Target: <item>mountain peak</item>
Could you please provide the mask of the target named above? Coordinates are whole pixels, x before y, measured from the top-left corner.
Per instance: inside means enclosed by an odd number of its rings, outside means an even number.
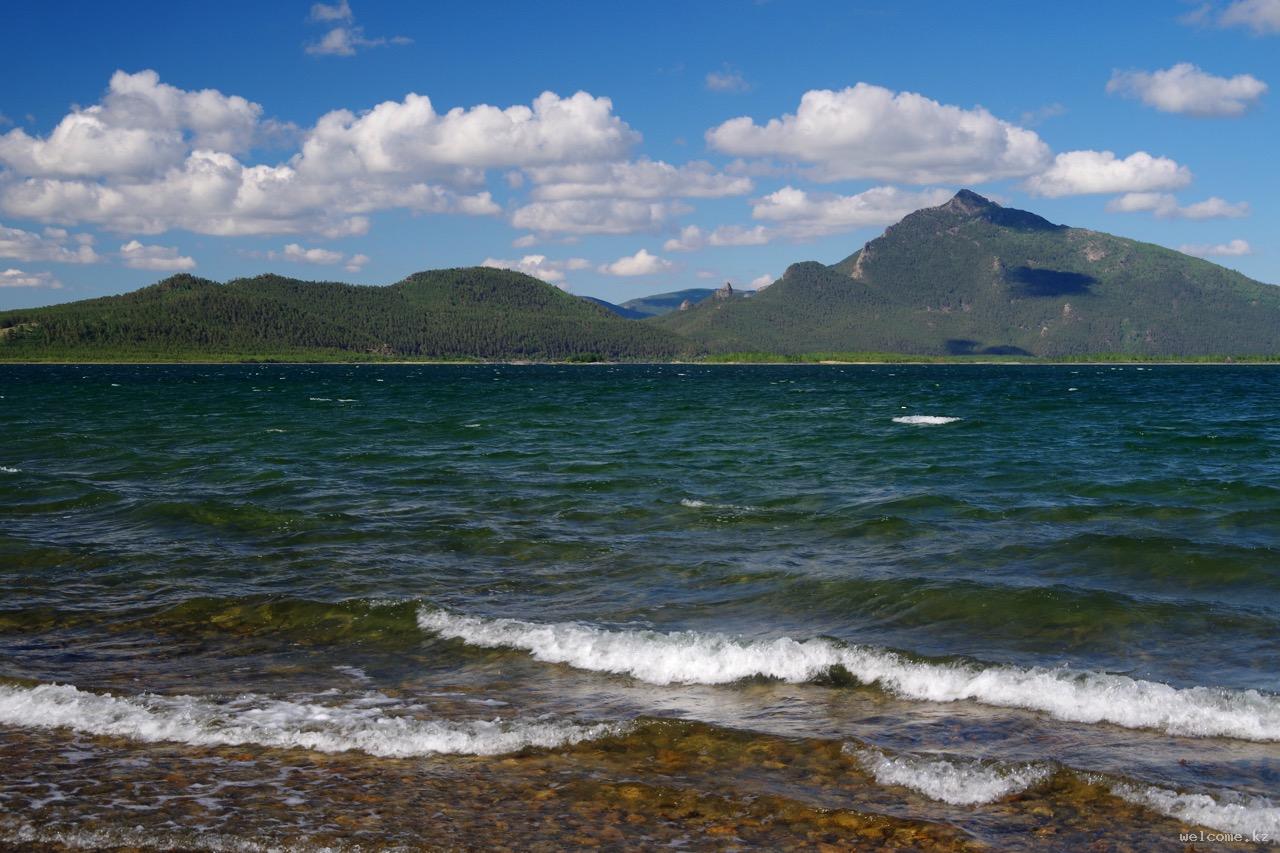
[[[985,213],[1001,206],[968,189],[960,189],[952,199],[940,206],[940,209],[969,216]]]

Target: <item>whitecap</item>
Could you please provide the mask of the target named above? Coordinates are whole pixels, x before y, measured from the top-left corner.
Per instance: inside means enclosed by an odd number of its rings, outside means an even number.
[[[565,720],[469,720],[424,719],[388,713],[385,702],[351,702],[340,706],[278,699],[248,694],[223,703],[205,697],[144,695],[128,697],[84,691],[70,685],[42,684],[32,687],[0,686],[0,724],[32,728],[64,728],[88,734],[121,737],[142,742],[177,742],[202,746],[254,745],[271,748],[299,748],[328,753],[356,751],[379,757],[401,758],[441,753],[490,755],[514,752],[529,748],[553,748],[609,735],[621,730],[616,724],[582,724]]]
[[[892,421],[899,424],[925,426],[934,425],[944,425],[958,421],[963,419],[956,417],[924,415],[909,415],[907,416],[899,416],[892,418]]]
[[[696,499],[684,498],[679,502],[683,507],[694,509],[703,509],[708,508],[712,509],[745,512],[749,512],[758,511],[758,508],[747,505],[741,505],[722,503],[714,503]]]
[[[21,473],[21,469],[14,467],[0,465],[0,473],[13,474]]]
[[[773,678],[795,683],[811,681],[842,670],[862,684],[875,685],[903,698],[934,702],[973,701],[992,706],[1028,709],[1066,721],[1160,730],[1169,734],[1199,737],[1220,736],[1259,741],[1280,741],[1280,697],[1255,690],[1236,691],[1207,687],[1180,688],[1121,675],[1069,669],[918,661],[877,647],[849,645],[830,639],[746,639],[701,632],[613,631],[578,623],[534,623],[511,619],[487,619],[422,608],[417,615],[419,626],[440,636],[483,647],[506,647],[528,651],[536,660],[570,665],[580,669],[626,675],[654,684],[725,684],[753,677]]]
[[[308,397],[309,401],[320,402],[328,402],[332,401],[332,398],[316,397]]]
[[[992,802],[1026,789],[1042,781],[1052,773],[1051,766],[1036,764],[1004,765],[974,760],[936,756],[900,754],[892,755],[873,748],[847,749],[880,784],[908,787],[932,799],[955,805],[974,805]]]
[[[1260,797],[1249,797],[1234,793],[1224,792],[1215,797],[1205,793],[1184,793],[1152,786],[1142,786],[1126,783],[1117,783],[1111,786],[1113,793],[1130,802],[1148,807],[1177,820],[1226,832],[1268,838],[1274,841],[1280,838],[1280,806],[1270,800]]]

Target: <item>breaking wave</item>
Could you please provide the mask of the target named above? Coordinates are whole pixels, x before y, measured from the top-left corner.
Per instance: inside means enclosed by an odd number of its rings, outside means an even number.
[[[511,619],[488,619],[423,608],[418,614],[419,627],[443,637],[483,647],[507,647],[527,651],[537,660],[594,671],[620,674],[658,685],[678,683],[725,684],[759,676],[797,683],[846,675],[863,684],[875,685],[907,699],[940,702],[969,700],[993,706],[1035,710],[1064,721],[1115,724],[1123,727],[1155,729],[1174,735],[1201,737],[1221,736],[1258,741],[1280,741],[1280,697],[1253,690],[1237,691],[1206,687],[1179,688],[1120,675],[1060,668],[1026,668],[918,661],[885,649],[845,644],[825,638],[752,640],[700,632],[612,631],[578,623],[534,623]]]
[[[328,753],[356,751],[379,757],[401,758],[441,753],[487,755],[515,752],[528,748],[554,748],[614,734],[620,730],[616,724],[581,724],[562,720],[458,721],[424,719],[391,713],[399,703],[375,693],[342,705],[315,704],[248,695],[223,703],[202,697],[145,695],[126,697],[84,691],[70,685],[42,684],[32,687],[0,686],[0,723],[27,728],[65,728],[89,734],[122,737],[141,742],[177,742],[201,746],[253,745],[272,748],[299,748]]]
[[[1201,793],[1183,793],[1152,786],[1138,786],[1127,783],[1118,783],[1110,787],[1113,793],[1130,802],[1148,807],[1183,822],[1247,836],[1266,837],[1273,841],[1280,838],[1280,806],[1269,800],[1259,797],[1248,797],[1237,794],[1224,793],[1216,797]]]
[[[893,755],[874,749],[846,749],[881,785],[896,785],[910,788],[932,799],[955,805],[974,805],[992,802],[1026,789],[1042,781],[1053,772],[1048,765],[1029,764],[1005,766],[968,759],[902,754]]]

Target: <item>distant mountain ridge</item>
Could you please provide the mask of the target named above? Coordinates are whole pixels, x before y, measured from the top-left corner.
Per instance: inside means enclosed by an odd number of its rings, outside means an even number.
[[[741,353],[789,356],[818,353],[889,353],[926,356],[1008,355],[1057,358],[1104,354],[1145,357],[1280,356],[1280,289],[1203,260],[1150,244],[1049,222],[1034,213],[1006,208],[965,189],[943,205],[914,212],[837,264],[802,262],[791,265],[777,282],[746,299],[729,289],[695,288],[631,300],[621,306],[572,295],[520,272],[480,267],[419,272],[391,286],[356,286],[267,275],[221,283],[181,274],[131,293],[41,308],[0,312],[0,360],[405,359],[668,360]]]
[[[763,351],[787,354],[820,351],[874,351],[929,355],[1020,355],[1062,357],[1099,353],[1125,353],[1144,356],[1269,355],[1280,353],[1280,289],[1208,262],[1157,246],[1093,231],[1054,224],[1033,213],[1006,208],[964,189],[945,204],[912,213],[842,261],[829,266],[813,262],[793,264],[779,281],[749,300],[713,301],[650,321],[694,341],[710,352]]]

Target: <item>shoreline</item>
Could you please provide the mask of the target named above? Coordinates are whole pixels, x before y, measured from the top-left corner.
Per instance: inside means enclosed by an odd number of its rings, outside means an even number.
[[[151,360],[146,361],[108,360],[65,360],[32,361],[26,360],[0,361],[0,369],[9,366],[280,366],[400,366],[414,365],[435,366],[559,366],[582,367],[623,366],[751,366],[774,367],[823,366],[1073,366],[1280,366],[1280,357],[1273,360],[1152,360],[1112,361],[1108,360],[1078,361],[1044,360],[1027,361],[955,360],[762,361],[598,361],[594,362],[513,360],[469,361],[445,360],[356,361],[271,361]]]

